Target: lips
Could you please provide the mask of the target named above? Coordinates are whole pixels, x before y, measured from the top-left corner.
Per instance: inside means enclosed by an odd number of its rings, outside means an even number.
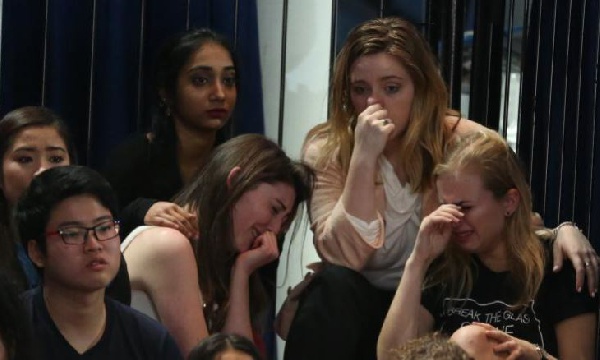
[[[469,238],[474,232],[475,231],[469,230],[462,230],[460,231],[454,231],[453,234],[453,240],[459,243],[463,243],[467,241]]]
[[[228,117],[229,113],[226,109],[210,109],[212,110],[207,110],[206,112],[209,117],[215,119],[225,119]]]
[[[108,266],[108,265],[107,261],[103,258],[96,258],[87,263],[86,267],[90,269],[95,271],[99,271],[102,270]]]

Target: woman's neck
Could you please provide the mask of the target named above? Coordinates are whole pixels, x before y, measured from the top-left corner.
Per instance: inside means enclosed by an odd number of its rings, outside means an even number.
[[[182,178],[184,184],[188,183],[191,178],[206,162],[216,142],[216,131],[198,131],[179,124],[179,122],[175,121],[175,129],[178,137],[177,150],[177,154],[180,171]]]
[[[477,254],[482,263],[488,268],[494,272],[504,272],[509,270],[507,253],[506,246],[502,244],[489,251],[484,252]]]
[[[384,149],[383,154],[389,163],[391,164],[398,179],[403,186],[405,185],[408,179],[407,178],[406,173],[401,164],[403,154],[401,154],[399,150],[401,146],[401,138],[395,138],[389,140],[385,148]]]
[[[70,343],[73,348],[81,354],[95,345],[101,338],[104,332],[106,325],[106,319],[105,290],[103,289],[92,292],[86,292],[70,290],[64,288],[44,285],[43,290],[44,300],[48,313],[58,329],[66,340]]]

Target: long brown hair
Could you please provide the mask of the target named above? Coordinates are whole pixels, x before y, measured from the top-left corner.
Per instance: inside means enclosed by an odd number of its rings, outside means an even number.
[[[228,309],[230,276],[231,269],[238,254],[233,245],[232,220],[231,213],[234,206],[243,194],[263,183],[271,184],[280,182],[291,185],[295,191],[295,202],[289,219],[294,217],[299,205],[311,196],[313,177],[309,168],[290,159],[279,146],[262,135],[254,134],[245,134],[234,138],[217,147],[210,157],[207,164],[175,198],[175,202],[196,211],[198,215],[198,227],[201,239],[193,244],[198,267],[199,285],[208,311],[206,315],[210,333],[222,329]],[[262,307],[266,298],[256,272],[251,277],[251,313],[256,314]],[[227,186],[227,180],[230,170],[237,166],[241,170]],[[216,312],[210,311],[218,305]]]
[[[423,191],[431,186],[431,176],[434,166],[441,161],[445,142],[450,138],[450,132],[445,123],[445,118],[449,113],[459,115],[448,109],[448,96],[446,87],[440,74],[435,57],[420,32],[408,21],[395,17],[389,17],[370,20],[352,29],[336,60],[331,84],[330,107],[330,116],[327,123],[319,125],[310,131],[307,137],[307,141],[317,136],[327,136],[327,141],[316,165],[322,167],[332,159],[339,162],[343,170],[347,172],[354,145],[354,130],[350,123],[358,116],[349,99],[350,71],[355,61],[361,56],[382,53],[391,55],[406,69],[414,84],[415,92],[409,121],[398,150],[402,154],[401,165],[407,176],[408,181],[413,191]]]
[[[535,234],[531,224],[532,207],[530,190],[518,158],[503,138],[493,130],[482,130],[457,140],[448,146],[448,151],[443,163],[438,165],[433,173],[436,178],[441,175],[463,170],[467,168],[480,174],[485,189],[491,191],[495,199],[501,200],[510,189],[516,189],[521,197],[516,212],[505,218],[505,234],[506,246],[510,267],[509,274],[517,292],[513,306],[527,305],[534,298],[538,291],[543,277],[545,257],[542,244]],[[474,276],[469,255],[451,243],[448,248],[434,264],[427,283],[431,284],[447,284],[451,296],[464,296],[470,293],[474,280]]]

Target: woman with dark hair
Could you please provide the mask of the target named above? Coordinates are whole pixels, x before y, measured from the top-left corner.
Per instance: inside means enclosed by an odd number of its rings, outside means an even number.
[[[0,315],[0,348],[0,360],[26,360],[33,359],[32,352],[32,338],[31,331],[25,310],[21,301],[18,296],[18,288],[16,287],[10,274],[0,270]]]
[[[261,360],[262,358],[254,344],[247,338],[234,334],[216,333],[204,339],[195,347],[191,351],[187,359],[190,360],[213,360],[224,359],[247,360]]]
[[[18,240],[12,224],[12,209],[33,178],[42,172],[52,167],[73,164],[76,160],[76,154],[75,147],[66,124],[59,116],[46,107],[28,106],[11,111],[0,120],[0,151],[2,155],[1,170],[2,176],[0,182],[2,190],[0,194],[0,267],[6,268],[21,290],[36,286],[39,280],[35,269]]]
[[[277,259],[279,255],[278,237],[285,233],[293,219],[300,204],[309,199],[312,188],[312,174],[307,167],[290,159],[278,145],[260,134],[245,134],[229,140],[215,149],[202,171],[197,174],[175,199],[175,203],[198,214],[197,224],[200,234],[197,240],[187,238],[180,232],[169,227],[146,226],[138,227],[123,241],[122,250],[128,265],[133,293],[132,306],[160,320],[169,329],[185,356],[202,339],[214,332],[236,333],[252,340],[259,327],[258,321],[268,299],[257,270]]]
[[[182,231],[188,237],[198,236],[195,226],[195,214],[169,201],[181,189],[206,162],[211,151],[218,143],[226,138],[227,129],[236,101],[238,81],[237,70],[233,49],[222,36],[208,29],[197,29],[180,34],[164,45],[156,60],[154,92],[156,97],[151,130],[144,134],[140,134],[118,147],[107,164],[105,175],[117,193],[123,210],[121,215],[124,235],[140,224],[166,226]]]

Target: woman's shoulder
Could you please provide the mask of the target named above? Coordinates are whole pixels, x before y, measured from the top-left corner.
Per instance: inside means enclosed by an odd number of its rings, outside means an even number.
[[[136,133],[131,135],[115,147],[115,151],[121,150],[143,148],[147,148],[151,143],[152,135],[149,133]]]
[[[153,226],[139,233],[134,241],[129,245],[124,253],[131,252],[136,252],[147,260],[147,263],[160,263],[174,261],[179,261],[184,255],[193,254],[193,248],[190,240],[179,231],[171,228],[158,226]]]
[[[328,154],[325,152],[328,142],[331,141],[331,132],[327,123],[323,123],[316,126],[309,131],[304,141],[302,149],[302,160],[310,165],[314,165],[325,157],[335,158],[335,153],[340,149],[338,148],[333,149],[333,154]]]
[[[131,166],[139,163],[141,159],[147,158],[151,143],[146,133],[137,133],[128,137],[122,142],[118,144],[110,151],[107,164],[108,170],[114,169],[115,167],[120,168],[117,170],[126,170],[131,169]]]

